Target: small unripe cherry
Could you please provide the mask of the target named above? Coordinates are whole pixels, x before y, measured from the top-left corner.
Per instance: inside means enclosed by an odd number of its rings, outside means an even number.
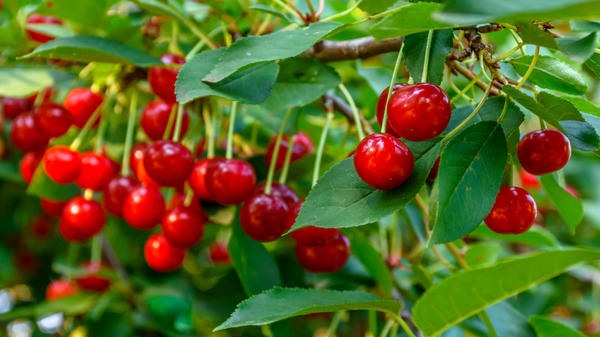
[[[537,213],[537,209],[535,201],[531,195],[522,188],[505,186],[501,187],[491,211],[484,220],[487,226],[494,232],[504,234],[519,234],[527,231],[533,225]]]
[[[215,159],[209,163],[205,180],[207,189],[211,196],[219,203],[226,205],[233,205],[238,204],[247,199],[252,193],[255,187],[256,181],[256,176],[254,170],[250,164],[242,160],[236,159],[227,159],[217,160]]]
[[[215,264],[230,264],[231,262],[230,256],[228,252],[227,245],[222,242],[214,242],[209,248],[209,257],[211,261]]]
[[[185,257],[186,253],[184,249],[171,245],[163,234],[154,234],[145,242],[144,253],[148,266],[157,271],[164,272],[173,270],[181,266]]]
[[[570,141],[561,131],[552,129],[544,129],[531,132],[524,136],[520,141],[518,145],[517,154],[522,167],[528,172],[535,175],[544,175],[558,170],[564,167],[569,160],[571,153]]]
[[[151,229],[158,225],[164,215],[166,206],[164,198],[160,191],[154,188],[147,186],[139,186],[132,190],[126,197],[122,207],[123,216],[127,223],[136,229],[145,230]]]
[[[194,166],[194,160],[192,154],[186,147],[179,143],[168,140],[161,140],[150,145],[144,152],[144,167],[149,176],[155,181],[164,186],[176,186],[180,185],[186,181],[190,175]]]
[[[248,236],[257,241],[266,242],[276,240],[289,229],[287,225],[287,220],[288,208],[285,202],[276,196],[259,193],[251,196],[245,201],[240,211],[240,224]]]
[[[207,220],[204,214],[197,211],[189,207],[178,207],[166,212],[161,223],[163,234],[172,245],[183,248],[188,248],[196,244],[201,239],[204,232],[204,226]]]
[[[103,228],[106,221],[106,215],[100,204],[94,200],[88,200],[80,196],[72,199],[64,206],[62,219],[76,232],[86,236],[93,236],[99,233]]]
[[[81,168],[81,160],[78,152],[69,148],[68,146],[61,145],[57,145],[48,149],[45,153],[42,161],[44,170],[50,179],[59,184],[65,184],[72,183],[79,176]]]
[[[64,107],[70,112],[75,126],[82,128],[100,105],[103,103],[103,96],[94,92],[89,88],[73,88],[67,95],[63,103]],[[97,126],[99,123],[100,117],[94,122],[93,126]]]

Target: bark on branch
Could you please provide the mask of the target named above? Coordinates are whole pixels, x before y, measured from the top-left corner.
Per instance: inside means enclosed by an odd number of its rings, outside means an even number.
[[[332,93],[326,93],[323,97],[326,105],[331,104],[333,105],[334,110],[339,112],[343,114],[349,122],[350,124],[354,124],[354,119],[351,107],[342,99],[338,97]],[[369,135],[374,133],[370,125],[364,116],[360,115],[361,123],[365,132]]]
[[[373,37],[366,37],[357,39],[345,41],[330,41],[326,40],[318,43],[303,53],[304,55],[314,57],[325,62],[368,58],[377,55],[389,52],[398,51],[402,45],[403,37],[399,37],[378,41]]]

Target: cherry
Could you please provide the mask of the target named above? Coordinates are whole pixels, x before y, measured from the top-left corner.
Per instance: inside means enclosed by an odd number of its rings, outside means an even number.
[[[287,225],[287,218],[288,208],[285,202],[281,199],[273,195],[269,195],[262,193],[254,194],[245,201],[240,211],[240,223],[245,232],[253,239],[258,241],[265,242],[276,240],[289,229]]]
[[[50,216],[58,217],[62,216],[62,213],[64,208],[67,203],[67,201],[60,201],[62,200],[57,201],[48,199],[41,198],[43,199],[40,199],[41,206],[45,213],[49,215]]]
[[[52,103],[45,103],[34,110],[34,117],[38,126],[38,127],[47,138],[52,138],[61,136],[67,132],[72,124],[72,118],[69,112],[60,105]]]
[[[432,181],[437,177],[439,169],[440,159],[442,157],[438,157],[434,163],[429,173],[427,180]]]
[[[94,92],[89,88],[72,88],[63,101],[64,106],[71,114],[75,126],[82,128],[100,105],[103,103],[103,96]],[[100,118],[95,121],[94,126],[98,125]]]
[[[41,152],[27,152],[23,157],[20,162],[19,168],[22,177],[26,184],[30,184],[36,169],[38,167],[43,155]]]
[[[152,179],[164,186],[175,186],[180,185],[187,180],[194,166],[194,160],[192,154],[186,147],[179,143],[168,140],[161,140],[154,143],[145,149],[143,157],[145,170]]]
[[[388,105],[388,116],[389,124],[397,135],[411,141],[422,141],[434,138],[443,132],[449,122],[451,114],[451,106],[448,98],[444,91],[436,85],[429,83],[420,83],[403,86],[394,91]]]
[[[159,66],[155,66],[149,68],[148,75],[148,81],[153,92],[162,99],[168,102],[176,102],[176,97],[174,92],[176,79],[179,72],[179,68]],[[161,56],[161,61],[166,65],[181,65],[185,63],[185,59],[176,55],[167,53]]]
[[[76,281],[79,287],[84,290],[94,292],[103,292],[109,289],[112,281],[107,277],[99,276],[99,272],[107,268],[100,262],[91,262],[91,261],[81,265],[81,268],[87,273],[82,276],[77,276]]]
[[[252,193],[255,187],[256,181],[256,176],[254,170],[250,164],[242,160],[236,159],[224,159],[220,160],[214,160],[209,163],[207,170],[205,181],[207,189],[211,196],[219,203],[227,205],[233,205],[238,204],[247,199]]]
[[[95,191],[103,190],[116,174],[115,166],[109,159],[99,154],[92,152],[87,152],[80,155],[81,161],[81,167],[79,175],[76,180],[77,185],[84,189],[91,189]]]
[[[86,236],[93,236],[99,233],[102,229],[106,221],[106,216],[100,204],[94,200],[88,200],[80,196],[72,199],[66,204],[63,210],[63,220],[76,232]]]
[[[133,146],[130,157],[130,166],[132,170],[135,174],[138,180],[144,185],[157,188],[161,188],[161,185],[155,181],[148,175],[144,166],[144,151],[149,145],[145,143],[140,143]]]
[[[338,229],[332,228],[321,228],[313,226],[309,226],[293,231],[290,235],[298,244],[309,245],[318,245],[323,244],[327,241],[335,238],[340,232]],[[288,212],[287,221],[287,227],[291,229],[305,201],[304,198],[293,205]]]
[[[122,217],[123,215],[122,206],[128,194],[139,185],[136,179],[130,176],[115,176],[107,185],[103,194],[103,200],[104,206],[108,212],[118,217]]]
[[[388,134],[379,133],[375,133],[363,139],[357,147],[354,157],[354,165],[359,176],[364,182],[377,189],[387,190],[394,188],[404,183],[410,176],[414,167],[414,158],[412,153],[408,147],[400,140]]]
[[[77,293],[77,289],[75,284],[69,280],[63,279],[58,279],[51,281],[46,290],[46,300],[52,300],[73,295]]]
[[[298,197],[287,185],[276,182],[272,182],[270,194],[274,196],[279,198],[285,202],[287,206],[291,209],[298,201]],[[264,194],[266,185],[265,181],[256,186],[253,193],[260,194]]]
[[[501,187],[491,211],[484,221],[489,228],[496,233],[507,234],[519,234],[527,231],[533,225],[537,212],[536,204],[532,196],[522,188],[505,186]]]
[[[385,105],[387,101],[389,86],[381,92],[381,93],[378,99],[377,106],[377,119],[381,128],[383,120],[385,110]],[[388,110],[388,119],[387,123],[386,132],[394,136],[398,137],[398,136],[391,126],[389,116],[390,112]],[[393,87],[392,95],[400,88],[409,85],[405,83],[396,83]]]
[[[209,257],[211,261],[215,264],[230,264],[231,262],[230,256],[228,252],[227,245],[222,242],[214,242],[209,248]]]
[[[173,108],[174,104],[159,100],[154,100],[147,105],[142,112],[141,121],[141,126],[148,137],[152,140],[158,140],[162,139],[168,125],[172,113],[173,115],[173,119],[171,131],[169,138],[172,138],[174,134],[176,110],[174,113]],[[183,110],[182,123],[180,133],[180,138],[183,138],[187,131],[189,126],[189,116],[186,110]]]
[[[163,234],[169,242],[171,244],[178,247],[187,248],[196,244],[202,237],[204,230],[204,226],[207,220],[205,215],[202,213],[189,207],[176,207],[165,214],[161,222]]]
[[[43,104],[48,103],[52,103],[52,99],[55,94],[56,90],[52,87],[47,87],[43,89],[42,93],[43,97],[42,96],[41,103]],[[33,106],[36,102],[38,95],[38,93],[34,93],[28,97],[27,98],[31,105]]]
[[[186,254],[185,250],[170,244],[164,235],[160,234],[153,234],[146,242],[144,249],[144,253],[147,264],[154,270],[164,272],[173,270],[177,268],[182,264]]]
[[[122,207],[122,212],[125,219],[132,227],[142,230],[148,230],[153,228],[161,221],[166,209],[164,198],[158,189],[146,186],[139,186],[132,190],[126,197]]]
[[[16,118],[20,114],[29,111],[32,107],[33,104],[26,98],[16,98],[7,97],[3,98],[2,107],[3,116],[8,119],[12,119]]]
[[[36,14],[31,14],[27,19],[27,24],[35,24],[58,25],[63,25],[61,20],[51,16],[47,16]],[[47,35],[46,34],[37,32],[31,29],[26,29],[26,33],[28,34],[29,38],[33,40],[41,43],[45,43],[55,39],[55,37]]]
[[[205,178],[207,173],[207,168],[210,162],[214,159],[201,159],[196,162],[192,171],[189,178],[189,183],[193,190],[194,190],[195,196],[201,200],[212,200],[212,196],[207,190]]]
[[[46,239],[51,235],[53,228],[50,218],[44,215],[40,215],[33,220],[31,224],[31,229],[34,236],[39,239]]]
[[[65,240],[72,242],[80,243],[88,240],[92,236],[80,233],[73,229],[73,225],[69,223],[62,217],[59,221],[59,231]]]
[[[12,142],[15,147],[24,152],[39,151],[45,149],[48,144],[49,139],[40,132],[39,126],[32,113],[23,113],[16,117],[11,126],[10,131],[10,137]]]
[[[535,175],[542,175],[556,171],[564,167],[569,160],[571,153],[571,148],[569,140],[560,130],[548,129],[530,132],[519,141],[517,153],[519,160],[523,168],[528,172]]]
[[[521,183],[522,186],[526,188],[537,189],[541,186],[536,176],[520,168],[519,172],[519,176]]]
[[[294,143],[292,148],[291,163],[295,162],[314,151],[314,145],[308,136],[305,133],[301,132],[293,136]],[[275,167],[278,170],[284,166],[285,161],[285,157],[289,147],[289,137],[284,135],[281,140],[276,162]],[[267,165],[270,165],[274,151],[277,135],[274,135],[270,140],[265,157],[266,159]]]
[[[342,234],[340,233],[333,238],[328,240],[323,244],[303,244],[297,243],[295,250],[296,256],[301,266],[307,270],[314,273],[331,273],[340,270],[346,263],[350,255],[350,245],[348,239]]]
[[[198,158],[202,157],[203,154],[205,150],[206,140],[205,138],[202,138],[198,143],[196,146],[195,155]]]
[[[61,184],[67,184],[73,182],[79,176],[81,168],[81,160],[78,152],[70,149],[68,146],[61,145],[57,145],[50,148],[45,152],[42,160],[44,169],[49,178],[55,182]]]

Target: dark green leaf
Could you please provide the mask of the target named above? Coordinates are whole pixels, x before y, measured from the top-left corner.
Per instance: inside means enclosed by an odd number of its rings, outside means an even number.
[[[466,126],[469,126],[481,121],[496,121],[500,117],[505,103],[505,98],[500,96],[488,98],[479,112]],[[518,128],[523,121],[524,116],[520,109],[511,101],[509,101],[506,113],[501,124],[504,133],[506,137],[509,137],[513,132],[518,131]],[[474,109],[473,105],[468,105],[456,109],[452,112],[451,119],[447,128],[445,129],[448,131],[453,129],[461,123],[467,116],[471,114]]]
[[[418,2],[402,6],[401,9],[386,17],[381,21],[370,28],[371,32],[378,40],[381,39],[396,37],[427,31],[431,29],[444,29],[453,27],[451,25],[438,21],[432,17],[433,13],[442,7],[440,4],[431,2]]]
[[[583,219],[584,211],[581,201],[562,188],[551,173],[540,177],[539,180],[552,203],[556,208],[559,214],[569,227],[572,233],[574,233],[577,226],[581,221]]]
[[[572,94],[585,94],[587,90],[587,86],[582,76],[567,64],[551,56],[542,55],[538,60],[531,75],[528,80],[537,85],[543,88],[550,89]],[[533,56],[523,56],[509,61],[520,75],[524,75],[531,64]]]
[[[536,332],[538,337],[585,337],[585,335],[580,332],[575,330],[560,322],[558,322],[542,316],[530,316],[530,322]]]
[[[500,240],[511,243],[519,243],[533,246],[552,247],[558,247],[559,245],[557,239],[548,231],[540,227],[536,226],[533,227],[526,232],[521,234],[499,234],[492,231],[485,225],[481,225],[468,236],[479,238],[490,238]]]
[[[372,13],[372,14],[381,12],[392,6],[397,1],[393,0],[362,0],[364,1],[360,2],[359,8],[364,11],[368,13]]]
[[[558,39],[558,44],[561,51],[571,59],[576,62],[583,63],[594,54],[594,52],[596,45],[596,33],[594,32],[582,38],[576,38],[566,37]]]
[[[157,0],[133,0],[138,6],[151,12],[156,14],[173,17],[183,22],[190,17],[180,6],[173,7],[173,2],[168,3]]]
[[[283,13],[282,11],[260,4],[256,4],[258,5],[253,5],[248,7],[249,9],[253,9],[262,12],[270,14],[278,17],[288,22],[294,22],[296,21],[293,16],[289,15],[291,14]]]
[[[191,330],[192,310],[191,302],[187,299],[176,296],[158,294],[150,296],[146,299],[146,303],[149,313],[157,320],[165,324],[169,325],[171,329],[182,331],[187,331]]]
[[[374,92],[378,95],[386,88],[389,86],[393,71],[391,69],[378,66],[376,67],[362,67],[363,61],[357,61],[356,66],[358,74],[366,81]]]
[[[453,33],[451,29],[435,30],[433,34],[429,60],[427,78],[426,82],[433,83],[439,85],[443,79],[445,62],[447,54],[451,52],[453,44]],[[424,65],[427,42],[428,32],[423,32],[406,36],[404,40],[403,53],[404,60],[408,71],[413,79],[420,81],[422,77],[422,73]]]
[[[555,38],[545,31],[541,29],[535,24],[530,21],[526,21],[518,23],[519,34],[522,39],[523,43],[537,45],[553,49],[558,49],[558,44]]]
[[[541,104],[536,101],[533,97],[529,96],[515,88],[509,85],[505,85],[502,89],[510,98],[543,119],[555,125],[557,122],[552,114]]]
[[[352,254],[358,258],[365,268],[381,288],[384,293],[390,295],[394,285],[389,269],[386,264],[381,255],[374,247],[367,237],[357,229],[348,229],[343,232],[347,234],[350,241],[352,249]]]
[[[34,174],[31,182],[27,189],[28,194],[52,200],[67,200],[79,194],[80,192],[79,188],[74,184],[64,185],[53,182],[46,174],[42,165],[39,165]]]
[[[543,105],[546,109],[552,116],[551,120],[560,121],[566,120],[570,120],[585,121],[575,106],[568,101],[561,97],[551,94],[547,92],[540,92],[536,97],[539,103]]]
[[[584,64],[597,76],[595,77],[600,77],[600,54],[596,53],[594,53]]]
[[[559,123],[561,127],[569,138],[573,147],[583,151],[595,151],[599,146],[599,139],[594,127],[586,122],[570,120],[566,120],[564,121],[560,121]]]

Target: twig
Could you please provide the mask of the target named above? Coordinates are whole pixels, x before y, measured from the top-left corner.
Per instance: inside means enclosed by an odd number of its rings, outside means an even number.
[[[120,278],[124,281],[128,281],[129,278],[127,273],[119,261],[107,238],[103,234],[102,239],[102,251],[112,267],[116,270]]]
[[[475,79],[478,76],[468,69],[464,67],[455,61],[451,61],[447,63],[450,68],[455,70],[462,75],[468,79],[471,80]],[[501,89],[501,84],[495,81],[494,80],[493,85],[496,88],[491,88],[489,95],[494,96],[500,95],[498,89]],[[477,80],[475,83],[476,86],[483,90],[486,90],[488,86],[487,84],[480,80]]]
[[[398,51],[402,45],[403,37],[400,37],[376,41],[373,36],[345,41],[321,41],[303,53],[306,56],[311,56],[325,62],[358,59],[365,59],[377,55],[390,52]]]

